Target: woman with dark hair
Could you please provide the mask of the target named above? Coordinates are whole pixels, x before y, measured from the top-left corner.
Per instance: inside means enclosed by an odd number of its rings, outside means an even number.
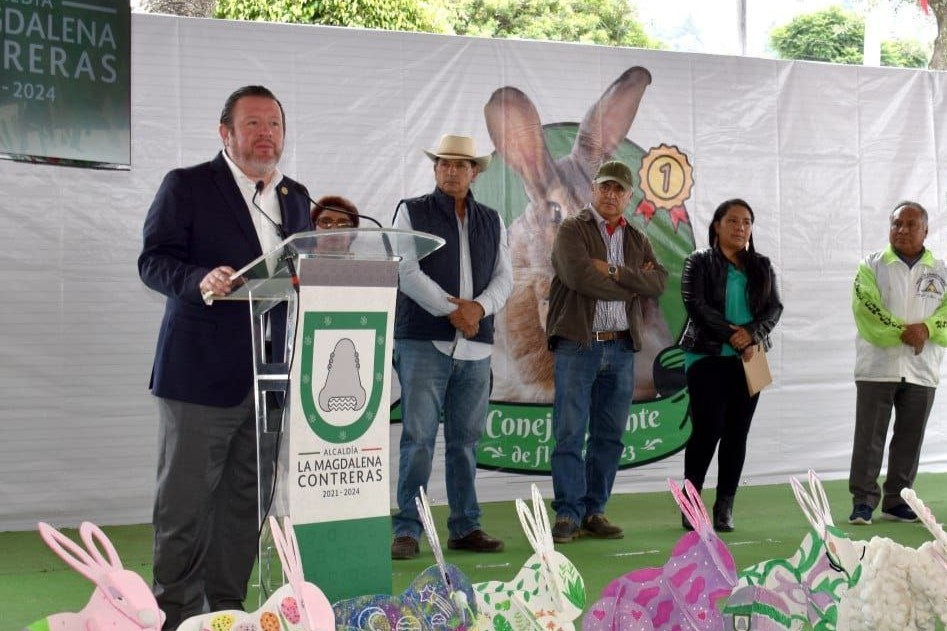
[[[359,215],[358,210],[354,203],[342,196],[328,195],[318,199],[310,211],[312,223],[317,233],[332,230],[350,230],[359,227]],[[351,243],[355,235],[349,234],[320,237],[316,245],[316,251],[323,254],[348,254]]]
[[[357,207],[345,197],[332,195],[320,197],[310,211],[313,226],[318,230],[359,228],[359,215]]]
[[[713,508],[714,529],[727,532],[733,530],[733,505],[745,458],[747,436],[759,395],[750,397],[742,363],[750,360],[759,342],[767,351],[772,346],[769,337],[782,312],[774,271],[769,259],[755,252],[752,235],[755,217],[748,203],[740,199],[730,199],[717,206],[708,233],[709,248],[695,252],[686,259],[682,274],[682,297],[689,319],[681,343],[685,353],[685,368],[690,401],[692,433],[685,451],[685,476],[698,490],[702,489],[709,465],[719,444],[716,498]],[[685,528],[691,528],[685,516],[682,521]]]

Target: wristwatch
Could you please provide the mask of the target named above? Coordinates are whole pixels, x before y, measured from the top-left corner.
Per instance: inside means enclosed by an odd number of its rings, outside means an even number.
[[[617,278],[618,271],[618,267],[615,265],[609,265],[608,268],[608,275],[612,280],[616,280]]]

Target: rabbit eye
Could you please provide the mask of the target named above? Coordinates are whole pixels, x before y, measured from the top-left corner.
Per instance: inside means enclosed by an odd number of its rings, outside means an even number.
[[[559,225],[562,221],[562,212],[561,207],[558,203],[553,201],[549,201],[548,205],[553,218],[553,222]]]
[[[826,554],[830,567],[834,570],[838,572],[843,572],[843,569],[840,564],[836,562],[836,561],[830,554]]]

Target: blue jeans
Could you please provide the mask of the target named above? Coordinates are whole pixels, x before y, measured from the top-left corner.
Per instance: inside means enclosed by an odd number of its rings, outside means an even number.
[[[634,353],[625,340],[581,344],[560,338],[554,353],[555,395],[553,413],[553,426],[557,444],[551,458],[551,464],[555,498],[552,504],[558,518],[568,518],[578,523],[587,515],[603,513],[610,495],[623,449],[622,435],[627,421],[634,388]],[[586,432],[588,432],[588,443],[583,457]]]
[[[430,476],[439,419],[443,410],[444,425],[446,486],[450,511],[448,527],[450,539],[461,538],[480,528],[480,511],[475,486],[477,444],[485,428],[488,409],[490,381],[490,358],[473,361],[456,360],[438,351],[430,341],[399,339],[395,341],[394,362],[400,381],[403,424],[400,446],[399,476],[397,490],[398,513],[393,517],[394,536],[407,535],[419,540],[423,528],[414,502],[422,485],[426,490]]]

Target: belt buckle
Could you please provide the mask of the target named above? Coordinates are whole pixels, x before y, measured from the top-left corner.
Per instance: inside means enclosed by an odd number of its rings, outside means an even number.
[[[595,334],[595,341],[600,342],[610,341],[610,340],[614,339],[614,333],[610,331],[596,331]]]

